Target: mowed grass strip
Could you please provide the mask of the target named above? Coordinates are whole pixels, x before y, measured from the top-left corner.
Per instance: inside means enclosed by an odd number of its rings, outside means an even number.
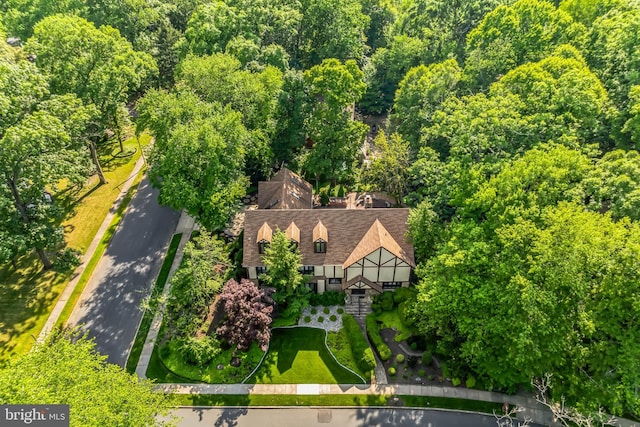
[[[246,383],[282,384],[354,384],[363,383],[360,378],[337,363],[325,345],[325,331],[321,329],[301,327],[285,328],[273,330],[268,353],[257,371]]]
[[[71,278],[72,272],[43,271],[38,258],[30,253],[16,260],[17,270],[10,263],[0,266],[0,363],[4,363],[14,355],[23,354],[31,348],[65,286]],[[98,185],[97,177],[91,177],[81,189],[68,188],[54,195],[54,200],[66,210],[66,216],[63,225],[65,229],[65,238],[69,246],[84,253],[119,193],[122,184],[129,176],[140,154],[139,148],[134,155],[126,157],[114,157],[118,150],[116,142],[101,147],[101,159],[105,175],[109,183],[105,185]],[[138,142],[133,138],[125,142],[125,151],[138,147]],[[148,144],[150,139],[147,135],[140,140],[141,145]]]
[[[154,317],[155,315],[159,296],[161,295],[167,281],[180,241],[182,237],[182,232],[173,236],[164,259],[162,266],[150,295],[147,308],[146,309],[128,358],[126,366],[126,370],[131,373],[135,373],[136,368]]]
[[[325,395],[262,395],[258,394],[240,395],[209,395],[173,394],[173,403],[178,406],[237,406],[241,407],[260,406],[384,406],[423,408],[461,410],[492,414],[493,412],[502,413],[502,403],[496,403],[463,399],[423,396],[359,394]]]

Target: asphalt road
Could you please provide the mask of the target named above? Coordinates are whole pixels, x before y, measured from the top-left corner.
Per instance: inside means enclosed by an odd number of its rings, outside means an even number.
[[[241,408],[180,408],[172,412],[181,419],[177,426],[184,427],[196,426],[235,427],[311,427],[315,426],[330,427],[364,427],[377,426],[410,427],[446,427],[453,426],[458,427],[497,426],[497,419],[492,415],[483,415],[479,414],[428,409],[379,408]],[[528,424],[532,427],[542,427],[536,424]],[[515,427],[519,425],[516,420],[513,425]]]
[[[145,176],[139,187],[102,258],[99,262],[78,303],[68,323],[70,325],[77,325],[96,341],[96,349],[108,357],[109,362],[124,366],[142,317],[141,303],[150,291],[179,218],[179,213],[170,208],[158,206],[157,198],[158,190],[152,189]]]

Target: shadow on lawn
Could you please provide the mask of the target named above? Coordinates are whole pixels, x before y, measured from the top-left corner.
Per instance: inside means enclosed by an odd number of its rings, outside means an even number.
[[[24,336],[26,332],[34,328],[43,317],[48,316],[51,306],[58,296],[60,291],[59,285],[70,277],[70,273],[59,273],[53,270],[43,270],[41,263],[32,252],[19,258],[16,262],[17,270],[9,263],[0,268],[0,366],[15,355],[26,352],[36,340],[36,336],[32,334],[28,337]]]
[[[304,327],[294,327],[292,328],[278,328],[273,330],[269,350],[260,367],[257,371],[246,383],[258,382],[263,383],[282,383],[282,379],[278,378],[292,369],[300,369],[295,366],[296,358],[300,356],[300,352],[305,352],[307,357],[314,352],[317,356],[317,362],[308,363],[322,363],[331,377],[318,378],[311,375],[320,372],[311,365],[304,365],[311,371],[301,373],[302,382],[308,383],[341,384],[361,383],[361,381],[356,375],[347,370],[336,361],[325,344],[325,331],[321,329]],[[292,376],[287,376],[290,381]]]

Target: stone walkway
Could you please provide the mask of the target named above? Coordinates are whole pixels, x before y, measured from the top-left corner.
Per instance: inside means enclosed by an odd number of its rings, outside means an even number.
[[[322,306],[318,306],[314,307],[307,307],[303,309],[302,314],[298,322],[298,326],[303,326],[324,329],[329,332],[338,332],[342,327],[342,314],[344,314],[344,309],[338,306],[330,306],[326,307]],[[333,315],[336,320],[331,320]],[[325,308],[327,309],[328,313],[325,313]],[[306,321],[308,318],[309,322]]]

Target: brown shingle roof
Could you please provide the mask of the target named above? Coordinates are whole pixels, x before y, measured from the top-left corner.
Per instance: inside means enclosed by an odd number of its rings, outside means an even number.
[[[409,209],[374,209],[356,210],[326,209],[254,210],[245,212],[245,226],[243,246],[243,267],[262,265],[257,243],[258,232],[265,223],[272,229],[286,229],[293,221],[300,230],[300,240],[299,247],[305,265],[343,265],[366,235],[374,237],[365,241],[368,247],[375,246],[376,239],[387,249],[399,256],[411,265],[415,265],[412,245],[405,240]],[[326,253],[314,253],[314,230],[320,221],[331,236]],[[376,221],[380,222],[377,231],[371,232],[372,227]]]
[[[259,209],[312,209],[312,185],[293,172],[286,168],[284,168],[274,175],[270,181],[262,181],[258,183],[258,205]]]
[[[377,218],[369,229],[343,264],[344,269],[371,253],[380,248],[384,248],[396,256],[412,264],[407,255],[400,246],[384,227]]]

